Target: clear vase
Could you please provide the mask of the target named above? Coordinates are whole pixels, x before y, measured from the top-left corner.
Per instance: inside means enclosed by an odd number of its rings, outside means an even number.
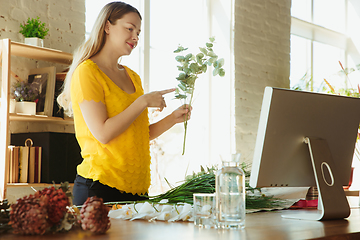
[[[218,170],[216,174],[215,184],[216,186],[216,224],[218,228],[226,229],[231,228],[240,229],[245,226],[245,175],[243,171],[240,166],[240,154],[234,154],[231,161],[225,161],[223,160],[221,169]]]

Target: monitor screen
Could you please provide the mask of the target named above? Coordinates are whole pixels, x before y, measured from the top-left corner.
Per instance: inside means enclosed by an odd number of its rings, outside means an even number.
[[[296,187],[319,186],[314,173],[316,167],[312,163],[311,150],[304,140],[307,137],[311,139],[322,139],[328,150],[328,154],[332,159],[333,168],[329,168],[325,160],[321,159],[326,157],[326,151],[314,143],[321,155],[315,159],[320,161],[321,167],[319,174],[331,179],[324,182],[331,182],[332,173],[336,171],[336,183],[341,186],[348,185],[350,176],[351,168],[360,120],[360,99],[343,96],[266,87],[264,94],[260,116],[250,179],[250,187]]]

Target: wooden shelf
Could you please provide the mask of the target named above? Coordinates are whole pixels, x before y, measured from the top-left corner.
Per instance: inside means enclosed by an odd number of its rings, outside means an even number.
[[[40,115],[25,115],[9,113],[10,91],[11,59],[12,56],[17,56],[31,59],[63,64],[70,65],[72,61],[72,54],[53,49],[46,48],[28,45],[22,43],[14,42],[9,39],[2,39],[0,42],[0,59],[2,71],[1,70],[2,81],[0,90],[1,94],[0,123],[1,121],[0,136],[0,200],[6,199],[6,187],[28,187],[26,186],[40,187],[52,185],[47,183],[33,184],[7,184],[6,181],[8,174],[6,170],[8,166],[10,156],[8,153],[8,147],[10,143],[11,134],[10,133],[10,121],[23,122],[31,122],[52,123],[62,125],[73,125],[73,118],[67,118],[51,117]]]
[[[11,44],[11,55],[23,57],[33,59],[47,61],[64,64],[68,65],[71,64],[72,60],[72,54],[64,52],[57,50],[29,45],[12,41]]]
[[[43,115],[25,115],[13,113],[10,113],[9,116],[10,121],[25,121],[30,122],[49,122],[59,124],[69,124],[73,125],[73,118],[63,118],[65,119],[58,117],[50,117]]]
[[[30,186],[35,187],[47,187],[55,185],[52,183],[7,183],[7,186],[10,187],[32,187]],[[69,185],[70,187],[74,185],[73,183],[69,183]],[[56,186],[60,186],[60,184],[55,184]]]

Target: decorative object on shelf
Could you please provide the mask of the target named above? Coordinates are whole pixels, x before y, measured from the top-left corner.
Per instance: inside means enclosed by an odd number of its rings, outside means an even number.
[[[60,95],[62,88],[67,72],[62,72],[60,73],[56,73],[55,89],[54,94],[53,115],[52,113],[53,118],[54,117],[59,117],[63,118],[65,117],[64,113],[64,109],[61,107],[59,105],[57,101],[57,97]]]
[[[9,163],[8,165],[9,173],[7,183],[41,183],[41,172],[42,166],[41,162],[42,152],[42,147],[38,146],[33,146],[33,142],[31,138],[26,138],[24,146],[17,146],[11,145],[8,147],[10,155]]]
[[[81,150],[74,133],[45,132],[32,132],[30,133],[12,133],[11,135],[10,144],[16,146],[22,146],[28,138],[32,139],[34,146],[41,147],[41,183],[47,183],[51,184],[52,182],[59,183],[67,181],[73,181],[76,176],[76,166],[82,162]]]
[[[38,90],[39,94],[38,100],[36,108],[36,114],[43,115],[52,116],[53,112],[53,105],[55,90],[56,69],[55,65],[50,67],[31,69],[28,77],[28,81],[34,88]]]
[[[21,30],[19,31],[25,38],[25,44],[33,45],[36,46],[43,47],[43,41],[44,37],[48,34],[49,29],[45,27],[45,23],[42,23],[39,19],[39,17],[35,18],[28,18],[27,22],[23,24],[20,24]]]
[[[36,102],[22,101],[20,102],[16,102],[16,108],[15,106],[16,113],[28,115],[36,115]]]
[[[16,113],[16,100],[14,99],[10,99],[9,108],[9,113]]]
[[[38,92],[31,84],[21,81],[16,81],[12,87],[12,93],[16,101],[15,112],[24,114],[35,115],[36,113],[36,102],[35,102],[38,97],[39,93]]]
[[[44,45],[44,43],[43,39],[38,38],[34,37],[30,37],[32,38],[26,38],[24,39],[24,43],[30,45],[41,47],[45,46]]]
[[[182,100],[184,104],[188,104],[191,108],[193,101],[193,97],[195,86],[195,81],[198,77],[199,74],[206,73],[208,66],[214,66],[213,75],[214,76],[218,75],[222,77],[225,76],[225,70],[222,68],[224,64],[224,59],[222,58],[218,59],[218,55],[215,54],[213,50],[215,39],[212,37],[208,39],[211,41],[207,42],[205,48],[200,47],[200,53],[196,54],[190,53],[184,56],[182,55],[175,56],[175,60],[182,65],[177,67],[180,72],[179,76],[176,79],[180,82],[176,88],[176,92],[175,98]],[[184,136],[183,149],[182,156],[185,152],[185,144],[187,129],[187,115],[184,122],[184,130],[185,128]],[[189,48],[185,48],[179,45],[177,49],[173,53],[179,53],[187,50]],[[189,97],[191,98],[187,101],[185,100]]]

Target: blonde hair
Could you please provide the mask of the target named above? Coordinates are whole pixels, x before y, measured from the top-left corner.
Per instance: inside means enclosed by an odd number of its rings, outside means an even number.
[[[73,115],[71,99],[70,90],[72,76],[76,68],[84,61],[90,58],[100,52],[103,47],[105,43],[106,36],[105,31],[105,26],[107,21],[114,25],[118,19],[120,19],[126,14],[130,12],[134,12],[138,14],[141,20],[142,18],[140,14],[137,9],[130,5],[124,2],[116,1],[107,4],[103,7],[98,16],[88,39],[83,43],[74,51],[72,64],[69,66],[69,70],[67,74],[63,85],[61,94],[57,97],[57,101],[60,106],[64,109],[64,113],[69,116]]]

